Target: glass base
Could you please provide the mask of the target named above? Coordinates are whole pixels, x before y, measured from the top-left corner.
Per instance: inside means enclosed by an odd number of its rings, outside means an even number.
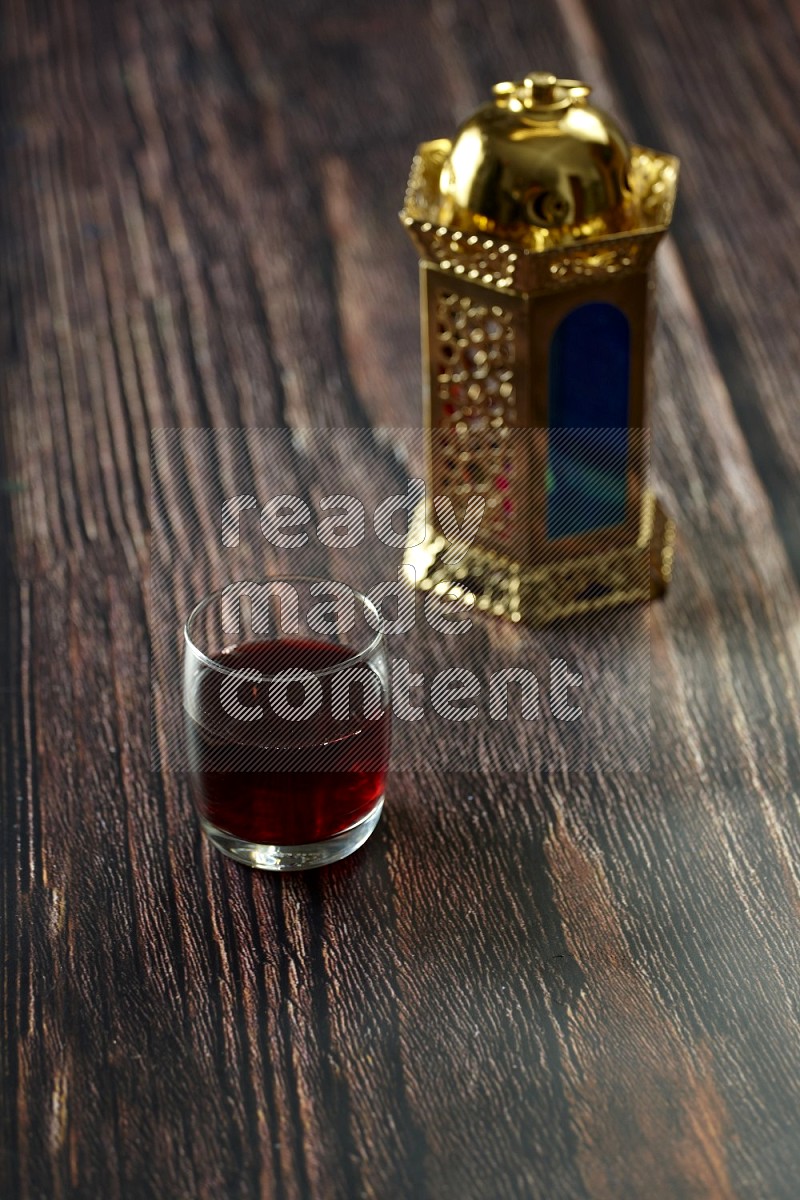
[[[335,862],[351,854],[364,844],[375,828],[380,818],[384,802],[382,795],[370,812],[357,823],[341,833],[322,841],[306,844],[286,846],[254,843],[242,840],[217,828],[201,818],[201,825],[209,841],[221,852],[240,863],[257,869],[277,871],[295,871],[315,868]]]

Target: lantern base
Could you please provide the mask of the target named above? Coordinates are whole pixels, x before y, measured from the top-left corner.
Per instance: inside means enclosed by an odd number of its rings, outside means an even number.
[[[444,561],[450,544],[440,535],[432,533],[420,545],[407,547],[404,563],[415,572],[415,584],[421,591],[432,591],[452,599],[461,599],[483,611],[533,626],[542,626],[559,619],[625,604],[647,601],[665,593],[671,574],[676,527],[651,491],[644,496],[640,536],[634,544],[590,556],[562,560],[527,568],[511,559],[479,547],[470,547],[456,566]]]

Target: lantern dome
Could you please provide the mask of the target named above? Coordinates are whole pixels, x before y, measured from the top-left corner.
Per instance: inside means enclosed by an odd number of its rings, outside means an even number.
[[[637,224],[636,192],[631,180],[631,147],[611,117],[586,102],[591,90],[585,83],[533,72],[520,81],[495,84],[493,101],[477,110],[460,127],[441,166],[439,178],[439,215],[441,223],[451,228],[498,235],[537,249],[542,245],[621,232]]]

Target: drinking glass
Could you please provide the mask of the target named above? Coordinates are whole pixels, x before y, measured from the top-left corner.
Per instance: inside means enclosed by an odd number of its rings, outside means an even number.
[[[316,867],[339,860],[362,846],[375,827],[382,811],[390,748],[389,678],[385,634],[380,613],[369,599],[342,582],[299,575],[234,583],[200,601],[186,621],[183,690],[192,796],[205,834],[218,849],[241,863],[278,872]]]

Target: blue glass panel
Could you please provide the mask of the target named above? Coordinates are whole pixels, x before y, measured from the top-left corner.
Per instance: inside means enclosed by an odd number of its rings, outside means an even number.
[[[571,311],[563,318],[552,338],[549,359],[549,424],[547,481],[547,537],[552,540],[621,524],[625,516],[630,364],[630,329],[627,317],[618,307],[607,303],[587,303]]]

